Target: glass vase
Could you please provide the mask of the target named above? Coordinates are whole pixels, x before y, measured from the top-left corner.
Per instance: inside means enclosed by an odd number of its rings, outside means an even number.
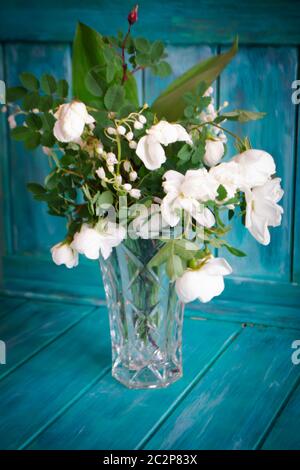
[[[114,378],[129,388],[158,388],[165,387],[182,377],[182,333],[184,306],[177,298],[174,283],[170,283],[163,266],[156,268],[149,268],[148,263],[158,250],[160,242],[156,240],[132,239],[127,239],[115,249],[106,261],[100,256],[100,261],[109,314],[112,351],[112,374]]]

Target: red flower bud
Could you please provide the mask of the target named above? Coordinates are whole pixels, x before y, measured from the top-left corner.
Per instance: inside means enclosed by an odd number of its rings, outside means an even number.
[[[130,25],[133,25],[138,19],[138,5],[136,5],[130,12],[128,16],[128,21]]]

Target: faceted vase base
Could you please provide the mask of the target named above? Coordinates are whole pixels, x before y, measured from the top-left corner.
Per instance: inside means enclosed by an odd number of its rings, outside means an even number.
[[[129,369],[122,364],[120,364],[112,369],[112,376],[117,380],[128,388],[133,389],[155,389],[164,388],[175,382],[182,377],[182,369],[172,363],[165,363],[160,366],[158,365],[151,364],[138,370],[133,369]]]

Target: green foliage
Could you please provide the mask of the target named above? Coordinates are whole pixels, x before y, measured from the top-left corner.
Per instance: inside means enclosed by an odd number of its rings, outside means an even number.
[[[22,84],[27,90],[31,91],[35,91],[39,89],[39,82],[37,78],[32,74],[27,72],[24,72],[20,74],[20,80]]]
[[[219,76],[222,71],[235,55],[238,49],[238,44],[236,39],[231,49],[227,52],[206,60],[196,65],[171,83],[167,88],[155,101],[152,106],[152,108],[159,118],[164,117],[169,121],[173,121],[182,118],[185,106],[184,95],[188,92],[194,92],[199,83],[202,82],[206,83],[207,87]]]
[[[223,114],[217,117],[216,122],[221,122],[226,119],[226,120],[237,121],[241,123],[261,119],[267,114],[263,112],[255,112],[246,110],[242,110],[238,109],[230,112],[224,113]]]

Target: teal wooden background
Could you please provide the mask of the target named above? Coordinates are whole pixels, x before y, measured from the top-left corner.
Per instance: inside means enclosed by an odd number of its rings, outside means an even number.
[[[298,109],[291,101],[292,83],[298,76],[300,32],[300,10],[298,1],[258,0],[240,2],[236,0],[211,0],[159,2],[147,0],[140,2],[140,19],[133,33],[147,35],[150,39],[161,38],[167,42],[175,77],[201,59],[221,52],[239,33],[240,51],[215,86],[217,102],[229,101],[232,108],[241,107],[267,112],[267,117],[262,121],[243,126],[240,130],[250,135],[253,146],[266,150],[274,156],[285,193],[283,204],[285,213],[282,226],[272,230],[272,243],[267,247],[260,246],[245,230],[238,226],[231,237],[232,243],[248,253],[248,258],[236,259],[224,253],[234,267],[234,274],[227,282],[227,288],[221,298],[299,306],[300,258],[299,240],[300,230],[300,168],[298,143],[299,123]],[[64,221],[48,216],[44,205],[34,202],[26,190],[26,181],[42,181],[48,170],[48,161],[41,151],[27,153],[19,143],[11,142],[8,132],[6,115],[1,113],[0,120],[1,218],[1,258],[2,288],[8,292],[17,291],[36,296],[51,295],[56,297],[78,295],[87,299],[104,298],[97,265],[82,260],[76,271],[54,266],[49,257],[49,248],[64,236]],[[77,20],[84,22],[106,34],[126,27],[126,16],[133,3],[127,1],[89,0],[83,3],[77,0],[27,1],[1,2],[0,33],[0,77],[9,85],[15,85],[20,72],[26,70],[40,75],[47,70],[57,77],[71,79],[71,43]],[[141,98],[150,103],[170,79],[160,81],[148,74],[138,76]]]

